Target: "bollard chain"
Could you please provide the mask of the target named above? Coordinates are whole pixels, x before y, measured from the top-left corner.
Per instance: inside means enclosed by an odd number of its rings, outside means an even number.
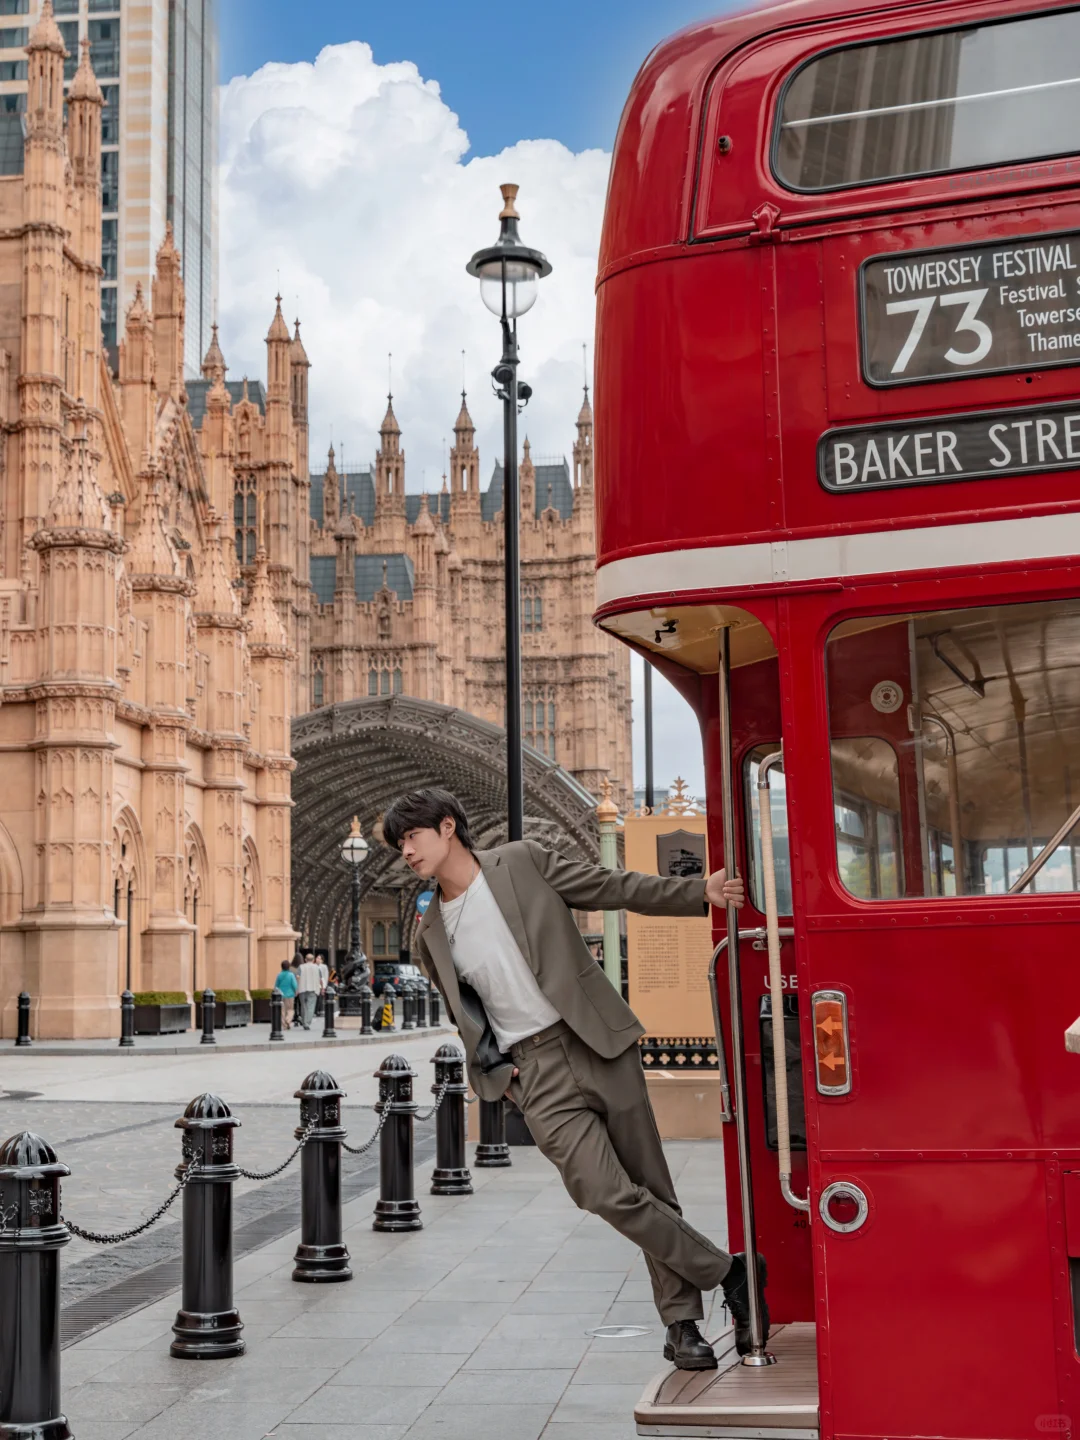
[[[343,1149],[354,1155],[363,1155],[371,1148],[379,1137],[390,1114],[388,1102],[381,1111],[376,1129],[369,1139],[358,1147],[350,1146],[346,1141],[342,1141]]]
[[[431,1119],[437,1112],[444,1098],[450,1083],[449,1079],[445,1079],[442,1083],[436,1097],[434,1104],[428,1111],[423,1113],[417,1112],[414,1119],[419,1122],[425,1122]]]
[[[297,1145],[284,1162],[275,1168],[265,1172],[257,1172],[249,1171],[240,1166],[236,1167],[242,1177],[252,1180],[261,1181],[273,1178],[284,1171],[298,1155],[318,1127],[317,1121],[309,1122]]]
[[[195,1157],[189,1161],[179,1182],[155,1213],[144,1222],[130,1230],[113,1234],[100,1234],[82,1229],[61,1214],[61,1221],[73,1235],[89,1242],[106,1245],[125,1242],[134,1238],[148,1229],[163,1217],[201,1165],[199,1158]]]

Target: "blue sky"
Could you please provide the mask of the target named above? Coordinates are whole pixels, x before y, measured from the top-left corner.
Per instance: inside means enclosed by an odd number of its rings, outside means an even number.
[[[371,43],[377,62],[413,60],[424,77],[438,80],[446,103],[458,114],[477,154],[494,154],[524,138],[560,140],[574,152],[591,146],[610,150],[622,104],[637,67],[654,44],[683,25],[725,9],[725,0],[545,0],[542,4],[479,4],[461,0],[403,0],[396,4],[363,0],[324,0],[303,6],[295,0],[222,0],[222,80],[251,72],[268,61],[313,60],[323,45],[358,39]]]

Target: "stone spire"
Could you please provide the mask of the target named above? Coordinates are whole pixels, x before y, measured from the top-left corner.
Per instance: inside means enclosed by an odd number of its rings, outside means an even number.
[[[208,616],[235,616],[239,613],[237,595],[230,582],[222,553],[221,518],[212,507],[208,512],[207,538],[195,601],[195,612]]]
[[[178,557],[172,542],[165,531],[161,499],[161,471],[159,466],[147,456],[139,479],[150,481],[145,489],[139,526],[133,541],[127,565],[128,572],[133,576],[175,577],[178,573]]]
[[[531,444],[526,434],[523,446],[523,456],[519,469],[520,512],[523,523],[530,523],[534,520],[536,509],[536,470],[531,458]]]
[[[426,491],[421,498],[421,507],[416,521],[413,526],[413,533],[418,536],[435,536],[435,525],[429,510],[428,497]]]
[[[227,368],[219,340],[217,322],[212,324],[212,335],[210,344],[202,363],[201,369],[203,377],[216,383],[224,380]]]
[[[68,101],[87,101],[104,106],[104,96],[90,62],[90,41],[85,37],[80,43],[81,54],[80,61],[68,93]]]
[[[298,317],[295,321],[295,332],[290,347],[290,360],[293,365],[298,365],[310,366],[310,362],[300,336],[300,322]]]
[[[384,440],[388,437],[401,436],[401,430],[393,409],[392,394],[388,394],[388,407],[380,428],[380,435]]]
[[[171,221],[167,222],[164,239],[157,253],[152,288],[152,305],[158,389],[179,399],[183,386],[183,359],[185,316],[185,297],[180,253],[175,244]]]
[[[331,531],[338,518],[340,495],[340,478],[336,469],[334,446],[331,443],[328,453],[327,465],[323,483],[323,531]]]
[[[266,338],[267,343],[283,341],[286,345],[291,345],[291,339],[287,325],[284,319],[281,307],[281,297],[280,293],[275,297],[276,303],[276,309]]]
[[[75,430],[69,458],[62,480],[49,507],[46,524],[49,529],[109,531],[113,529],[111,512],[96,479],[96,465],[90,453],[87,432],[87,412],[81,403],[71,412]]]
[[[475,428],[467,407],[466,394],[463,389],[460,410],[454,425],[455,442],[450,452],[450,487],[452,495],[467,494],[479,499],[479,455],[474,442]]]
[[[577,418],[577,437],[573,449],[575,490],[584,490],[591,493],[593,482],[593,414],[589,399],[588,385],[585,385],[583,402]]]
[[[250,624],[249,643],[253,645],[281,647],[285,648],[287,644],[286,634],[274,602],[268,574],[268,564],[266,552],[260,547],[256,559],[256,573],[247,615]]]
[[[26,48],[28,52],[47,50],[63,55],[67,54],[62,35],[54,18],[52,0],[44,0],[41,15],[36,25],[32,28]]]

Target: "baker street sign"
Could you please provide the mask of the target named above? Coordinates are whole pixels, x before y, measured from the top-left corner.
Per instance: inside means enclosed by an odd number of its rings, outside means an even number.
[[[818,443],[818,475],[821,485],[830,492],[849,494],[868,490],[1080,468],[1080,403],[980,412],[826,431]]]

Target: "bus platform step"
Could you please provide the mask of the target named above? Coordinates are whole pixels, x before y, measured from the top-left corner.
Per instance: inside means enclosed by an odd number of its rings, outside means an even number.
[[[734,1349],[734,1333],[728,1329],[716,1345],[719,1369],[711,1371],[682,1371],[670,1366],[650,1382],[633,1412],[638,1436],[694,1438],[721,1437],[725,1440],[819,1440],[819,1405],[815,1329],[811,1322],[775,1326],[767,1346],[778,1362],[768,1367],[752,1368],[741,1365]]]

